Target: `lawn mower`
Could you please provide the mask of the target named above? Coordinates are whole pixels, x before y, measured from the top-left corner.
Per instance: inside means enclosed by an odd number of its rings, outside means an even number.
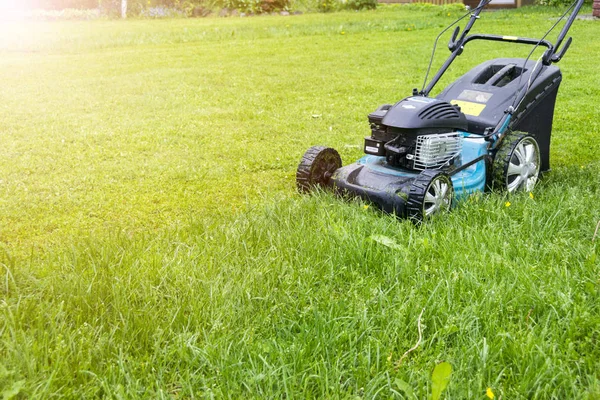
[[[585,0],[576,0],[546,33],[541,39],[483,34],[468,34],[489,0],[481,0],[479,4],[441,32],[435,41],[432,56],[422,89],[413,89],[412,95],[392,104],[383,105],[367,116],[372,133],[364,139],[364,156],[354,163],[343,167],[339,153],[334,148],[313,145],[303,156],[296,172],[297,187],[303,193],[318,187],[331,188],[340,193],[358,196],[389,213],[419,220],[450,209],[455,200],[464,198],[477,191],[502,190],[507,192],[532,191],[541,173],[549,170],[549,150],[555,102],[562,76],[559,68],[553,65],[561,60],[572,42],[571,36],[563,42]],[[467,43],[475,40],[506,42],[534,46],[527,58],[500,58],[487,61],[474,68],[444,89],[436,98],[428,96],[455,59],[462,54]],[[454,28],[448,47],[452,54],[427,85],[427,81],[437,43],[442,34],[467,16],[471,16],[461,34],[459,25]],[[547,35],[571,12],[554,44],[546,40]],[[529,60],[539,46],[547,48],[538,60]]]

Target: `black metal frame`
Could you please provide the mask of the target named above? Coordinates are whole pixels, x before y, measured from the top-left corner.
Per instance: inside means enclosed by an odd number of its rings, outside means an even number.
[[[419,92],[415,91],[414,95],[428,96],[440,79],[456,58],[463,53],[465,45],[474,40],[498,41],[535,46],[530,55],[537,47],[542,46],[547,48],[542,57],[542,64],[546,66],[561,61],[571,44],[573,38],[569,37],[563,46],[561,46],[571,26],[584,3],[584,0],[575,0],[555,25],[540,39],[510,36],[503,36],[487,34],[478,34],[468,35],[471,29],[483,9],[492,0],[480,0],[479,4],[471,15],[469,20],[459,38],[460,26],[456,26],[448,45],[451,54],[425,88]],[[511,122],[513,113],[529,91],[525,89],[515,93],[515,98],[511,106],[505,111],[503,116],[494,127],[489,129],[484,136],[486,140],[491,142],[490,150],[495,150],[501,143]],[[546,36],[571,9],[573,10],[558,36],[555,45],[545,39]],[[542,70],[540,68],[531,72],[532,76],[531,82],[535,80]]]
[[[488,154],[484,154],[466,163],[455,169],[448,171],[444,171],[446,172],[451,176],[455,175],[455,174],[464,170],[474,165],[483,160],[487,160],[488,162],[492,162],[493,158]],[[486,173],[487,175],[487,170]]]

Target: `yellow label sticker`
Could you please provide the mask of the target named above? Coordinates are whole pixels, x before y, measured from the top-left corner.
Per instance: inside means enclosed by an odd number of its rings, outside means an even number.
[[[517,41],[518,39],[518,37],[516,36],[503,36],[503,40],[512,41]]]
[[[487,105],[473,102],[458,100],[453,100],[449,103],[456,105],[458,105],[463,113],[468,115],[475,116],[479,116],[486,106]]]

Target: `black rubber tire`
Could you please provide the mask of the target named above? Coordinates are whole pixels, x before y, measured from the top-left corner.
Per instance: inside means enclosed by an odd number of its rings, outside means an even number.
[[[296,181],[299,192],[303,193],[307,193],[313,188],[318,186],[323,187],[327,186],[333,173],[342,166],[342,161],[340,155],[335,149],[322,146],[313,146],[306,151],[299,164],[296,175]]]
[[[414,219],[419,221],[433,216],[438,213],[450,210],[454,199],[454,191],[451,178],[448,174],[438,170],[423,170],[417,177],[411,185],[407,201],[406,210],[408,218]],[[439,181],[448,185],[448,196],[444,195],[443,198],[450,200],[445,204],[438,205],[430,214],[427,214],[426,205],[426,196],[428,192],[431,193],[436,190],[435,181]]]
[[[495,155],[492,167],[492,189],[499,192],[514,192],[527,189],[526,185],[518,184],[516,188],[509,188],[515,179],[511,180],[509,174],[509,168],[512,159],[513,164],[519,160],[516,149],[524,142],[534,145],[536,158],[534,161],[537,166],[537,172],[534,172],[535,177],[535,181],[539,180],[541,163],[539,145],[534,137],[524,132],[515,131],[507,134]]]

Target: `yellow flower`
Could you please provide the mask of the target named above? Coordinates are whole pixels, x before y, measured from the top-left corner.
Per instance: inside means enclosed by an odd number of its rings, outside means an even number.
[[[529,195],[530,198],[533,199],[534,199],[534,197],[533,193],[530,192]]]
[[[369,205],[364,205],[363,207],[365,210],[369,208]]]
[[[505,203],[505,207],[510,207],[511,205],[512,204],[508,201],[506,202]]]
[[[495,397],[495,396],[491,388],[489,386],[486,391],[486,396],[490,399],[494,399]]]
[[[343,31],[340,33],[343,35],[346,33]]]

